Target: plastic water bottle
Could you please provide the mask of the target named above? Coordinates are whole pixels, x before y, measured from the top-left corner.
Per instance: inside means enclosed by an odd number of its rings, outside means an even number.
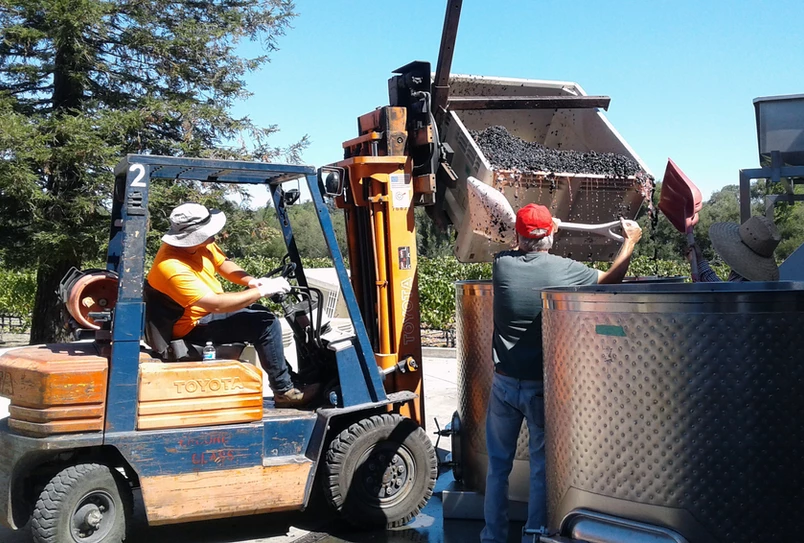
[[[203,349],[203,361],[211,361],[216,359],[216,350],[211,341],[207,341],[205,346]]]

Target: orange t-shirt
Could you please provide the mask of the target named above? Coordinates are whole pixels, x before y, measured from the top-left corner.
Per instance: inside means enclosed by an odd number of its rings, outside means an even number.
[[[150,285],[155,289],[165,294],[185,308],[184,313],[175,324],[173,330],[173,339],[178,339],[188,334],[202,317],[206,316],[209,312],[193,304],[209,293],[223,293],[223,289],[216,275],[217,269],[226,261],[226,256],[216,244],[212,243],[200,248],[193,254],[164,243],[159,249],[147,278]]]

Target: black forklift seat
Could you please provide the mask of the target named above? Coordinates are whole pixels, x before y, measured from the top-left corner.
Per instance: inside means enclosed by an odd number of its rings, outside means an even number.
[[[167,295],[152,287],[146,279],[144,284],[143,297],[145,304],[145,341],[159,356],[164,362],[189,361],[198,361],[203,359],[203,345],[197,345],[183,339],[172,339],[172,331],[174,325],[184,312],[184,308]],[[215,344],[217,358],[238,360],[245,347],[245,343],[229,343],[225,344]]]

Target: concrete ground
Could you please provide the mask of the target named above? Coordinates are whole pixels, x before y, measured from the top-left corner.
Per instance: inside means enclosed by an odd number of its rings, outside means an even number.
[[[132,543],[265,543],[363,542],[393,543],[405,541],[440,542],[452,543],[477,540],[482,523],[474,521],[442,521],[439,491],[453,481],[448,470],[443,470],[436,487],[436,493],[428,506],[411,525],[396,531],[355,532],[332,515],[326,507],[314,506],[305,512],[273,514],[157,527],[148,527],[139,493],[135,494],[135,515],[131,534],[128,541]],[[423,361],[427,431],[436,442],[434,417],[442,428],[448,424],[457,405],[457,375],[455,359],[434,357],[435,353],[454,357],[454,350],[427,350]],[[0,543],[31,543],[31,537],[27,529],[14,533],[0,526]],[[449,438],[441,438],[439,445],[439,456],[443,459],[449,450]],[[0,398],[0,418],[7,416],[8,399]]]

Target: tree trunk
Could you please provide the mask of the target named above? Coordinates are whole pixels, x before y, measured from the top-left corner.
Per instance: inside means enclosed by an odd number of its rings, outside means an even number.
[[[63,260],[45,266],[40,266],[37,275],[37,287],[32,318],[30,343],[34,344],[58,342],[67,338],[67,332],[64,328],[64,321],[62,315],[62,305],[57,293],[60,281],[74,263]]]
[[[80,250],[69,248],[57,254],[41,255],[37,278],[37,285],[31,327],[31,343],[55,342],[66,339],[68,334],[64,327],[62,305],[57,293],[60,281],[71,267],[80,265]],[[73,111],[81,109],[83,88],[79,74],[86,69],[86,60],[78,53],[80,49],[77,45],[81,40],[81,27],[64,27],[65,32],[56,51],[53,70],[53,90],[52,101],[54,119]],[[72,205],[75,193],[81,190],[81,180],[76,164],[57,164],[50,165],[54,170],[48,180],[48,191],[54,199],[53,205],[45,211],[50,217],[60,221],[59,207]],[[66,138],[62,135],[55,137],[53,148],[57,149],[64,146]]]

